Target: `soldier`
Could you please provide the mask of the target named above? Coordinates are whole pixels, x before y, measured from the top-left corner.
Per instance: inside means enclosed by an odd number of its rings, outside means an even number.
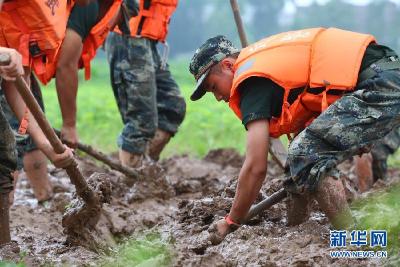
[[[109,28],[110,23],[118,21],[121,1],[110,1],[102,4],[100,9],[98,1],[90,1],[92,2],[85,6],[74,5],[68,19],[66,33],[61,45],[57,60],[47,66],[47,74],[41,78],[42,82],[46,83],[55,76],[56,80],[56,87],[63,120],[61,131],[61,139],[67,141],[72,148],[75,148],[78,141],[78,137],[76,129],[76,99],[78,87],[78,75],[79,65],[86,68],[86,77],[90,79],[90,61],[95,56],[97,47],[103,42],[105,38],[104,31],[98,29],[104,27]],[[17,142],[18,152],[18,170],[22,169],[22,160],[25,172],[32,186],[35,196],[39,202],[46,201],[52,197],[52,188],[47,171],[47,159],[36,147],[34,143],[29,136]],[[3,97],[3,109],[8,120],[14,129],[18,129],[19,123],[7,105]],[[32,77],[32,90],[40,106],[44,109],[39,85],[36,80]],[[99,32],[103,33],[101,39],[97,36]],[[16,171],[13,176],[17,180],[18,174]],[[9,194],[12,200],[13,194]]]
[[[53,64],[57,66],[57,69],[54,68],[56,79],[56,86],[63,118],[62,137],[71,143],[76,145],[77,137],[75,128],[76,120],[76,103],[75,99],[77,90],[78,62],[81,55],[84,38],[89,34],[91,28],[95,25],[98,15],[98,5],[97,1],[93,1],[86,6],[75,5],[72,10],[68,20],[66,33],[63,42],[61,46],[58,60]],[[40,202],[46,201],[53,196],[52,187],[47,170],[47,158],[36,146],[30,136],[26,136],[18,138],[17,143],[18,158],[17,163],[17,171],[13,173],[14,185],[18,178],[18,172],[23,167],[27,177],[32,187],[36,199]],[[8,105],[3,95],[2,100],[3,111],[12,128],[17,131],[20,124]],[[39,85],[36,79],[32,75],[31,82],[31,88],[34,95],[40,106],[44,109],[43,102]],[[10,203],[12,203],[14,194],[10,193]],[[46,68],[52,70],[52,64]],[[49,74],[49,81],[53,75]]]
[[[19,171],[23,168],[33,190],[35,196],[39,203],[50,199],[53,195],[52,187],[47,170],[47,158],[37,147],[29,135],[21,135],[17,133],[20,123],[9,106],[3,93],[3,91],[0,91],[0,102],[5,116],[7,120],[14,132],[16,137],[17,151],[17,170],[13,172],[14,184],[15,186],[19,175]],[[31,77],[31,90],[42,110],[44,110],[43,100],[38,82],[32,74]],[[9,194],[10,200],[10,205],[13,203],[14,193]]]
[[[153,159],[157,160],[161,152],[170,139],[177,131],[179,126],[183,120],[186,106],[177,84],[172,77],[165,57],[161,57],[157,50],[158,41],[164,43],[167,50],[165,41],[169,19],[177,6],[177,0],[150,1],[142,0],[140,3],[138,16],[131,19],[129,32],[120,28],[115,32],[110,33],[105,44],[107,56],[110,66],[111,81],[113,90],[124,125],[117,142],[119,147],[119,158],[122,164],[131,167],[139,167],[146,153]]]
[[[0,245],[10,241],[9,218],[9,195],[13,188],[13,178],[11,174],[16,170],[17,164],[16,146],[13,132],[0,106]],[[25,106],[20,96],[17,92],[15,88],[11,85],[16,76],[20,75],[24,75],[24,70],[22,66],[22,57],[16,50],[2,47],[0,47],[0,54],[6,53],[10,55],[11,60],[8,66],[0,66],[0,76],[6,80],[2,82],[2,87],[9,104],[16,114],[19,119],[23,117]],[[61,154],[56,154],[52,147],[38,126],[34,119],[30,114],[29,119],[28,133],[29,132],[36,144],[47,157],[53,162],[56,167],[64,167],[70,164],[73,156],[72,151],[68,148]]]
[[[247,143],[246,158],[239,175],[238,184],[232,208],[226,217],[216,223],[217,232],[222,238],[239,226],[257,196],[265,177],[267,168],[268,138],[287,134],[292,140],[289,147],[286,174],[289,180],[284,184],[289,196],[288,207],[288,224],[292,225],[300,223],[308,219],[310,198],[315,198],[335,229],[354,225],[336,165],[353,156],[367,152],[371,146],[392,130],[400,126],[400,66],[398,58],[394,51],[387,47],[376,43],[373,36],[331,28],[314,28],[278,34],[255,43],[241,50],[236,49],[229,40],[222,36],[217,36],[206,41],[196,52],[191,61],[189,69],[197,81],[196,88],[190,99],[198,100],[207,92],[213,93],[217,101],[225,101],[240,119],[247,130]]]

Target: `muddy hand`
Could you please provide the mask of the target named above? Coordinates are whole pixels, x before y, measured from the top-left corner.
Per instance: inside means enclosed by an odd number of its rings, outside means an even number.
[[[61,130],[61,139],[62,141],[66,141],[70,147],[74,149],[77,148],[78,138],[76,127],[63,126]]]
[[[9,56],[9,64],[4,66],[0,66],[0,76],[6,80],[10,81],[14,81],[17,76],[25,74],[24,73],[22,65],[22,56],[15,50],[10,48],[0,47],[0,55],[4,54]]]
[[[73,154],[72,150],[68,147],[64,145],[65,147],[65,149],[63,153],[59,154],[56,153],[51,147],[47,149],[44,150],[46,155],[51,160],[55,167],[60,168],[64,168],[72,164],[73,160]]]
[[[212,245],[217,245],[221,243],[226,236],[227,235],[235,230],[227,223],[225,219],[222,219],[210,226],[211,227],[207,230],[210,232],[209,241],[210,241]]]

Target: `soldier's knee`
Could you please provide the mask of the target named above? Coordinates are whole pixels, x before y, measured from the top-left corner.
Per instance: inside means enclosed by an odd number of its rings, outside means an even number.
[[[177,100],[176,106],[177,114],[177,120],[179,123],[180,124],[184,120],[186,113],[186,103],[183,97],[179,97]]]

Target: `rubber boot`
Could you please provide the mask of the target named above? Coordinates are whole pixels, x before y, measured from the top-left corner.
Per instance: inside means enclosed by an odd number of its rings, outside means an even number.
[[[53,194],[52,186],[47,171],[47,159],[45,155],[39,150],[32,150],[34,151],[27,152],[24,156],[23,162],[24,164],[24,170],[33,190],[35,196],[38,202],[43,202],[52,198]]]
[[[366,153],[361,156],[355,156],[353,161],[355,165],[355,169],[357,177],[357,182],[360,192],[365,192],[369,190],[372,187],[373,183],[373,178],[372,161],[372,157],[370,153]]]
[[[287,225],[290,226],[298,225],[308,220],[308,219],[310,215],[310,201],[311,199],[309,193],[299,194],[289,193],[286,201],[287,207]]]
[[[125,166],[133,168],[138,168],[142,166],[144,157],[142,154],[136,154],[128,152],[124,150],[120,149],[119,152],[119,158],[122,165]]]
[[[328,176],[323,179],[319,183],[317,187],[316,192],[313,194],[319,205],[319,206],[328,218],[332,225],[336,229],[346,229],[349,227],[354,226],[354,222],[347,202],[344,188],[342,182],[338,179]]]
[[[157,130],[154,137],[150,140],[148,148],[148,154],[150,158],[156,161],[158,161],[161,153],[164,148],[166,145],[170,140],[172,136],[172,134],[163,130],[159,129],[157,129]]]
[[[0,246],[11,241],[10,231],[9,218],[9,193],[0,193]]]

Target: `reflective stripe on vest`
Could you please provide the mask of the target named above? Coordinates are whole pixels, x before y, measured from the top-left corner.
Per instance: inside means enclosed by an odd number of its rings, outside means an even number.
[[[331,104],[341,96],[326,94],[331,89],[347,91],[353,90],[356,84],[361,63],[367,46],[375,40],[373,36],[332,28],[327,29],[321,28],[303,30],[281,33],[262,40],[243,49],[235,63],[235,73],[229,101],[229,105],[236,115],[241,119],[240,104],[240,95],[237,89],[244,80],[250,77],[262,77],[270,79],[284,89],[282,112],[280,118],[270,118],[270,136],[277,137],[284,134],[297,133],[304,129],[315,118]],[[289,104],[288,97],[291,90],[296,88],[305,88],[293,103]],[[306,92],[309,87],[313,88],[322,87],[326,89],[320,94],[313,94]]]

